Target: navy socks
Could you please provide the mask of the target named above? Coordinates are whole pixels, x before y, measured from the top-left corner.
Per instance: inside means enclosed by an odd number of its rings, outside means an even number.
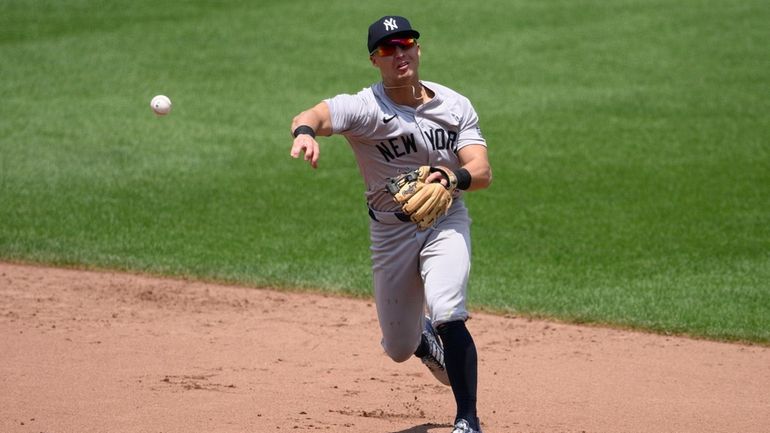
[[[473,340],[463,321],[454,321],[440,325],[437,330],[443,344],[446,369],[451,382],[452,389],[457,405],[457,419],[466,419],[474,430],[479,430],[476,407],[477,398],[478,364],[477,351]]]

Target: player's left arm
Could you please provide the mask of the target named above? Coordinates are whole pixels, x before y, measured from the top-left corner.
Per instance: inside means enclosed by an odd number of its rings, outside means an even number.
[[[458,135],[459,148],[456,152],[460,166],[460,173],[456,173],[459,187],[464,190],[469,191],[484,189],[490,186],[492,179],[492,172],[488,157],[485,141],[482,137],[478,122],[478,115],[469,100],[461,99],[462,112]],[[470,184],[466,187],[468,173],[470,177]]]
[[[464,190],[469,191],[487,188],[491,184],[492,178],[492,173],[487,154],[487,148],[482,144],[471,144],[464,147],[457,152],[458,157],[460,164],[460,168],[465,170],[470,177],[470,185],[466,188],[459,187]],[[446,177],[439,171],[434,171],[425,179],[425,183],[441,182],[445,187],[449,185]],[[455,176],[460,180],[461,174],[455,170]],[[463,184],[460,181],[458,185]]]
[[[492,170],[488,158],[487,147],[482,144],[471,144],[463,147],[457,152],[457,154],[461,167],[468,171],[471,177],[471,181],[470,186],[465,190],[469,191],[487,188],[491,184],[492,178]]]

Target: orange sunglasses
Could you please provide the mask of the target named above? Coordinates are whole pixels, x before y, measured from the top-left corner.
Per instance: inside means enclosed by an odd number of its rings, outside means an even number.
[[[396,52],[396,48],[399,47],[403,50],[407,50],[413,48],[417,43],[416,38],[411,37],[409,38],[396,38],[385,41],[381,44],[373,51],[369,55],[376,55],[380,57],[386,57],[394,55]]]

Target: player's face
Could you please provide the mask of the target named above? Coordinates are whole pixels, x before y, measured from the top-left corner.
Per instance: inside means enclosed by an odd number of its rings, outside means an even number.
[[[382,43],[378,47],[370,56],[373,65],[380,69],[383,79],[387,83],[406,81],[416,78],[419,65],[420,49],[416,39],[412,38],[393,38]]]

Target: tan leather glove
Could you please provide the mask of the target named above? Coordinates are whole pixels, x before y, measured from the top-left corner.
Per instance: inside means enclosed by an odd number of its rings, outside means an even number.
[[[387,186],[388,191],[393,195],[395,201],[400,204],[404,213],[408,215],[413,222],[417,224],[420,230],[424,230],[434,225],[439,217],[446,214],[453,201],[452,194],[457,185],[457,179],[453,172],[445,167],[422,166],[419,168],[388,179]],[[447,180],[448,186],[444,187],[440,182],[425,183],[428,176],[435,171],[441,172],[442,176]]]

